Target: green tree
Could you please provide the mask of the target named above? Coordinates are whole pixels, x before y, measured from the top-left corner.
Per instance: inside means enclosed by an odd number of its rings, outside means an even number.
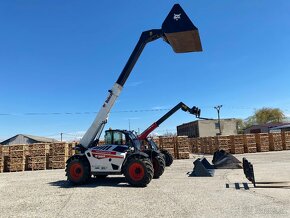
[[[253,116],[252,116],[247,120],[251,123],[263,124],[271,122],[282,122],[285,117],[285,116],[282,110],[278,108],[272,108],[262,107],[264,108],[255,111]]]
[[[247,124],[243,121],[245,120],[239,119],[237,119],[237,128],[238,134],[242,134],[244,129],[246,125]]]

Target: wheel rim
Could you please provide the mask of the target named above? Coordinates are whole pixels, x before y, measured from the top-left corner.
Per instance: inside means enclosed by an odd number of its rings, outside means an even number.
[[[79,163],[75,163],[71,165],[70,170],[70,175],[72,180],[76,181],[80,179],[81,177],[82,179],[83,173],[83,169],[81,164]]]
[[[137,163],[133,163],[129,168],[129,172],[131,179],[135,180],[133,181],[138,181],[142,179],[143,178],[145,173],[144,170],[143,166],[141,164]]]

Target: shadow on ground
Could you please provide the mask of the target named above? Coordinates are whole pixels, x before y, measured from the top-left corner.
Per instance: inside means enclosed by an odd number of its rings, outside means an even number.
[[[290,181],[283,181],[279,182],[256,182],[256,187],[254,188],[277,188],[286,189],[290,189]]]
[[[66,180],[61,180],[53,182],[48,183],[49,185],[54,186],[61,188],[77,188],[75,187],[82,188],[88,188],[104,186],[117,187],[133,187],[129,185],[126,180],[125,177],[108,177],[106,178],[91,178],[87,184],[77,186]]]

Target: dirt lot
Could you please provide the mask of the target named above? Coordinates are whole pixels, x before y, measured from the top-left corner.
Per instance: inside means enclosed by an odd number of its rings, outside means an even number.
[[[188,177],[187,173],[193,169],[193,158],[189,160],[176,160],[173,165],[167,169],[160,179],[154,180],[145,188],[136,188],[128,186],[123,176],[114,176],[101,180],[93,180],[90,184],[80,187],[72,187],[66,180],[64,170],[54,170],[0,174],[0,217],[58,217],[62,216],[73,217],[176,217],[208,217],[212,216],[219,217],[290,217],[290,151],[282,151],[280,152],[273,152],[239,155],[235,155],[239,159],[245,156],[253,163],[258,184],[256,188],[246,180],[241,169],[235,170],[216,170],[214,177]],[[249,190],[245,189],[243,183],[248,183]],[[240,189],[236,189],[235,183],[240,187]],[[207,156],[210,161],[213,157]]]

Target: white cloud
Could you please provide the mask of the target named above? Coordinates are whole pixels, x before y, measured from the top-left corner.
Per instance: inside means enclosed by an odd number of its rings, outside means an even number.
[[[140,85],[144,82],[140,81],[135,81],[137,82],[131,82],[126,85],[129,87],[135,87]]]
[[[168,109],[168,107],[166,106],[156,106],[152,107],[152,110],[157,110],[164,109]]]

